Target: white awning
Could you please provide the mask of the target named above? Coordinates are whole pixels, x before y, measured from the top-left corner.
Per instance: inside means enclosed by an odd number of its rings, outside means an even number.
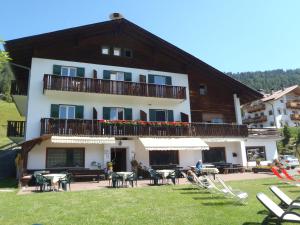
[[[66,136],[52,136],[51,138],[51,142],[54,143],[62,143],[81,144],[114,144],[115,142],[115,138],[113,137],[90,137]]]
[[[153,150],[207,150],[210,148],[209,147],[202,139],[198,138],[139,138],[139,139],[144,146],[146,150],[150,151]]]

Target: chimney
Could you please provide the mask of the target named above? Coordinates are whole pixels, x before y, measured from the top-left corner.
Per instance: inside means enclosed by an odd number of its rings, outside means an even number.
[[[122,14],[116,12],[111,14],[110,13],[109,17],[111,20],[115,20],[124,18]]]

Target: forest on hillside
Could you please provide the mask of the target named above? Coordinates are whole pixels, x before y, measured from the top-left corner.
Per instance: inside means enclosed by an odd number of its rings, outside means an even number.
[[[300,69],[291,69],[287,70],[277,69],[278,70],[260,71],[253,72],[227,73],[227,75],[243,83],[256,90],[258,90],[263,89],[266,93],[270,93],[272,89],[274,90],[278,90],[282,88],[283,87],[288,87],[296,84],[300,84]]]

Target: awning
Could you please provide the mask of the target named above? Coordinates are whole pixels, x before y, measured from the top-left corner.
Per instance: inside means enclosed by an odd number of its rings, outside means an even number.
[[[207,150],[210,148],[209,147],[202,139],[198,138],[139,138],[139,139],[144,146],[146,150],[150,151],[153,150]]]
[[[113,137],[90,137],[66,136],[52,136],[51,138],[51,142],[54,143],[63,143],[82,144],[114,144],[115,142],[115,138]]]

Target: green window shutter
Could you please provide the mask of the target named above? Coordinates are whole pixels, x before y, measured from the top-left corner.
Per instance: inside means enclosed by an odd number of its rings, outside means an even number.
[[[149,121],[156,121],[156,111],[152,109],[149,109]]]
[[[124,74],[124,81],[132,81],[132,73],[126,72]]]
[[[174,115],[173,110],[168,110],[167,115],[168,120],[169,122],[173,122],[174,120]]]
[[[85,68],[79,67],[77,68],[77,72],[76,76],[79,77],[84,77],[85,73]]]
[[[103,119],[106,120],[110,120],[110,107],[103,107]]]
[[[166,76],[166,85],[172,85],[172,78],[170,76]]]
[[[78,119],[83,119],[84,115],[84,107],[82,106],[75,106],[75,118]]]
[[[103,70],[103,79],[111,80],[110,79],[110,77],[111,71],[105,70]]]
[[[61,67],[63,66],[57,65],[53,65],[53,74],[57,75],[61,75]]]
[[[148,77],[148,83],[154,83],[154,75],[149,74]]]
[[[124,115],[125,113],[124,118],[126,120],[132,120],[132,108],[124,108]]]
[[[57,104],[51,104],[50,117],[53,118],[59,118],[59,105]]]

